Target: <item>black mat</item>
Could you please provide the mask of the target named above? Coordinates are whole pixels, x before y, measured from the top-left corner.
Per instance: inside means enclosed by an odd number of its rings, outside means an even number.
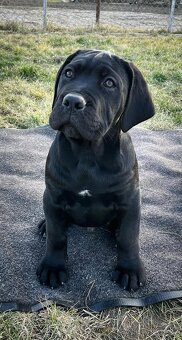
[[[140,128],[134,128],[131,133],[139,161],[140,177],[143,201],[140,239],[141,247],[141,255],[145,264],[147,275],[147,284],[137,292],[133,293],[122,291],[119,286],[111,281],[111,272],[116,262],[116,251],[114,242],[109,232],[101,228],[90,231],[86,228],[75,226],[70,227],[68,241],[69,267],[69,280],[65,287],[55,290],[40,286],[36,276],[36,268],[45,250],[45,240],[41,240],[37,231],[36,225],[43,216],[42,203],[42,197],[44,189],[44,168],[47,154],[51,143],[54,137],[54,132],[48,127],[24,130],[4,129],[0,130],[1,146],[1,215],[0,238],[1,242],[0,253],[0,310],[39,310],[43,305],[36,303],[46,300],[45,304],[55,301],[59,304],[67,306],[89,307],[93,310],[97,311],[107,307],[121,305],[140,306],[172,298],[182,297],[182,271],[180,266],[181,256],[181,225],[182,216],[180,208],[181,191],[181,130],[159,131],[151,131]]]

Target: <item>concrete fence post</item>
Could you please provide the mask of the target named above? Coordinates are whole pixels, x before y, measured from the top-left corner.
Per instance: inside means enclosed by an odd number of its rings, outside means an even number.
[[[47,28],[47,0],[43,0],[43,29],[46,30]]]
[[[174,15],[176,3],[176,0],[172,0],[171,5],[170,12],[168,20],[168,26],[167,30],[170,34],[172,32],[172,28],[174,19]]]

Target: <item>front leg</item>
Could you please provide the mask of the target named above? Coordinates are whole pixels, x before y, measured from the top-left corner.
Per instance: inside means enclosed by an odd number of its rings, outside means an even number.
[[[122,289],[130,290],[134,291],[145,284],[145,270],[142,262],[139,256],[139,236],[140,214],[140,195],[138,190],[132,198],[123,216],[120,211],[115,221],[116,225],[116,237],[118,254],[117,265],[115,270],[113,274],[113,280],[119,283]]]
[[[63,284],[67,279],[67,238],[66,234],[67,224],[67,219],[65,213],[52,199],[50,193],[46,190],[44,194],[44,209],[46,224],[46,253],[41,262],[37,270],[37,275],[41,283],[51,287],[56,288]]]

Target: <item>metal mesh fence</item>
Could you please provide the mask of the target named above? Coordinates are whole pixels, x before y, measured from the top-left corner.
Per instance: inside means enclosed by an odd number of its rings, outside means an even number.
[[[84,27],[93,27],[96,22],[96,7],[97,9],[97,21],[104,25],[111,25],[126,30],[126,29],[147,30],[167,30],[172,31],[182,30],[182,0],[100,0],[102,1],[94,0],[0,0],[0,25],[9,25],[16,24],[32,28],[45,28],[49,25],[56,27],[60,27],[60,26],[69,28]],[[100,5],[100,13],[99,10],[99,3]]]

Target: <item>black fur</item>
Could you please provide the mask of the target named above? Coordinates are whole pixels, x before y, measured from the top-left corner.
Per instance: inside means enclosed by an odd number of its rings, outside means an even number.
[[[140,195],[137,162],[131,138],[126,132],[133,126],[153,116],[154,108],[145,80],[139,71],[134,65],[106,52],[93,50],[78,51],[69,57],[60,69],[57,76],[52,111],[50,118],[50,124],[52,128],[58,131],[47,158],[45,178],[46,182],[46,188],[43,201],[46,222],[47,244],[46,253],[37,271],[41,283],[56,288],[67,280],[67,249],[66,232],[69,224],[73,223],[83,226],[97,227],[107,225],[115,231],[118,254],[118,261],[116,269],[113,275],[113,280],[117,281],[123,289],[135,290],[145,283],[145,271],[139,256]]]

